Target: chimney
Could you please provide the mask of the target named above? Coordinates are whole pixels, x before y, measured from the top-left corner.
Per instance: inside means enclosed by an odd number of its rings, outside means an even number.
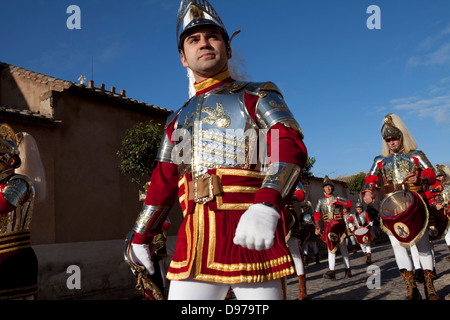
[[[105,84],[103,83],[100,84],[100,89],[103,91],[105,91]]]
[[[111,88],[111,91],[114,95],[115,91],[115,87],[113,85]]]
[[[125,97],[125,90],[122,89],[120,95],[124,97]]]
[[[89,88],[94,88],[94,81],[93,80],[89,80]]]

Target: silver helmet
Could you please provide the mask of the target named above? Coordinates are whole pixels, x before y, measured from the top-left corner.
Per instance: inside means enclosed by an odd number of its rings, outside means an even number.
[[[395,125],[393,120],[392,118],[392,114],[389,114],[385,116],[382,127],[381,132],[383,139],[391,136],[392,137],[402,137],[402,133],[400,129]]]
[[[225,27],[221,20],[221,19],[210,3],[206,0],[182,0],[177,15],[177,42],[179,51],[182,50],[183,41],[187,31],[199,26],[215,26],[220,29],[224,37],[225,42],[229,44],[229,37]]]
[[[5,123],[1,123],[0,126],[0,171],[4,170],[10,158],[17,155],[17,159],[15,167],[19,167],[20,163],[19,152],[17,138],[13,130],[9,125]]]

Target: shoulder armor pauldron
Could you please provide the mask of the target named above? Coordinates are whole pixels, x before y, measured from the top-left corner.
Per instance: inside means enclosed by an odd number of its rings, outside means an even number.
[[[280,123],[299,132],[300,136],[304,137],[303,133],[298,123],[287,106],[279,89],[273,82],[266,82],[262,83],[249,83],[246,87],[246,91],[259,97],[256,109],[256,119],[259,126],[264,129],[269,129],[276,124]]]
[[[377,176],[379,173],[380,172],[379,167],[380,162],[382,162],[385,158],[383,156],[379,155],[374,158],[373,163],[368,173],[369,175],[373,175]]]
[[[22,201],[30,190],[34,193],[34,187],[30,179],[26,176],[18,174],[14,174],[7,181],[5,186],[2,191],[3,196],[8,202],[17,207]]]
[[[411,152],[412,157],[417,158],[419,162],[420,169],[430,169],[434,170],[434,168],[433,166],[424,153],[420,150],[415,150]]]
[[[162,137],[158,153],[155,159],[156,161],[172,163],[171,156],[173,145],[171,141],[170,142],[170,137],[168,137],[166,131],[164,131]],[[179,114],[183,108],[187,105],[190,100],[183,106],[183,107],[169,115],[166,121],[165,130],[167,129],[167,128],[174,120]]]

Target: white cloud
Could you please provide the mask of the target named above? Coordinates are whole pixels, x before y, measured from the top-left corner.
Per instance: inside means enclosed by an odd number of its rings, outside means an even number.
[[[397,110],[405,112],[408,114],[413,114],[421,118],[432,117],[437,124],[445,124],[450,123],[450,91],[447,90],[447,94],[443,95],[439,95],[426,97],[416,97],[418,96],[397,99],[390,101],[391,107]]]
[[[429,36],[418,45],[418,51],[423,52],[422,54],[415,55],[408,58],[406,64],[411,67],[424,66],[441,65],[446,64],[450,62],[450,23],[439,33],[435,36]]]

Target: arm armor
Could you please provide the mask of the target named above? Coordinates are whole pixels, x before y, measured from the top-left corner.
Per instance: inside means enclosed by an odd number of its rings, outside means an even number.
[[[256,106],[256,110],[255,114],[257,123],[259,128],[268,130],[276,124],[280,123],[287,127],[297,131],[302,139],[304,137],[301,129],[285,102],[279,89],[273,82],[266,82],[264,83],[252,83],[248,85],[246,89],[249,93],[257,95],[259,98]],[[270,164],[261,188],[271,188],[279,191],[283,198],[289,193],[298,179],[301,169],[298,165],[284,162],[275,162]]]
[[[383,161],[384,157],[380,156],[376,156],[374,160],[372,165],[366,177],[366,178],[369,176],[374,176],[378,177],[380,175],[381,171],[379,167],[380,163]],[[373,192],[376,186],[373,182],[367,182],[367,178],[366,181],[366,183],[363,189],[363,192],[368,191],[369,191]]]
[[[167,119],[166,123],[165,128],[157,155],[155,159],[155,161],[170,163],[174,163],[172,161],[172,153],[174,146],[170,139],[173,137],[169,137],[167,132],[167,128],[174,120],[178,115],[181,112],[182,108],[180,110],[171,114]]]
[[[165,220],[169,210],[169,206],[153,206],[144,204],[142,209],[138,216],[137,220],[132,230],[142,235],[148,235],[160,232],[162,227],[163,221]]]
[[[297,181],[301,171],[301,169],[298,165],[289,163],[281,162],[276,162],[271,164],[270,164],[268,172],[263,181],[261,188],[271,188],[277,190],[281,195],[284,199],[286,196],[294,186],[295,182]]]

